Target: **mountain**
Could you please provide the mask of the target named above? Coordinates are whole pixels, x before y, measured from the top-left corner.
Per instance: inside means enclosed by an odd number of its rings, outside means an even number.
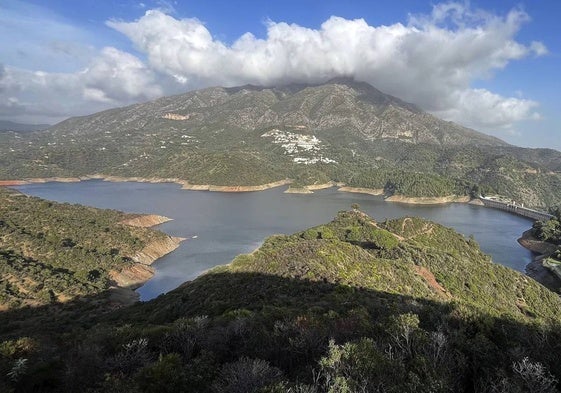
[[[51,126],[47,124],[30,124],[18,123],[4,120],[0,120],[0,132],[12,131],[17,132],[26,132],[41,131],[46,129]]]
[[[170,237],[162,233],[141,227],[145,223],[152,225],[163,221],[157,217],[126,214],[120,212],[52,202],[33,197],[28,197],[18,192],[0,187],[0,312],[26,307],[44,306],[53,303],[62,303],[87,296],[100,295],[95,304],[118,303],[123,297],[133,301],[138,297],[129,289],[137,287],[153,276],[153,270],[149,265],[153,260],[177,247],[179,239]]]
[[[526,149],[513,146],[498,139],[437,118],[412,105],[381,92],[368,84],[346,79],[337,79],[321,85],[293,85],[275,88],[248,86],[232,88],[210,88],[139,104],[66,120],[41,133],[28,135],[0,135],[0,180],[57,176],[70,177],[92,175],[175,179],[201,185],[236,186],[254,186],[292,179],[294,188],[330,182],[344,183],[349,186],[384,189],[385,193],[429,197],[478,193],[499,194],[530,206],[545,208],[561,203],[561,153],[550,149]]]
[[[86,386],[90,392],[361,392],[557,392],[561,372],[561,298],[521,273],[491,262],[480,250],[476,242],[438,224],[414,217],[378,222],[358,211],[340,212],[332,222],[290,235],[279,235],[268,238],[259,249],[211,271],[150,302],[139,303],[110,314],[88,315],[74,302],[1,313],[0,336],[0,387],[7,391],[75,391]]]
[[[184,130],[203,127],[215,130],[225,127],[247,131],[277,127],[318,132],[318,137],[329,130],[344,130],[367,140],[394,139],[416,143],[432,143],[442,145],[507,145],[503,141],[437,118],[424,112],[415,106],[383,93],[366,83],[355,82],[349,79],[340,78],[321,85],[293,85],[282,88],[265,88],[249,85],[233,88],[210,88],[172,97],[163,98],[152,102],[68,120],[58,124],[52,131],[57,134],[81,135],[91,133],[136,131],[150,129],[161,130],[172,129],[179,126],[187,126]]]

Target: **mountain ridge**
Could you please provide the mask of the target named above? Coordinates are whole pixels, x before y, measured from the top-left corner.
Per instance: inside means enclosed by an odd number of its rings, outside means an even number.
[[[219,186],[255,186],[294,178],[294,187],[335,182],[354,187],[384,189],[386,193],[428,197],[472,194],[479,190],[489,194],[499,194],[530,206],[544,208],[561,203],[557,190],[561,182],[561,153],[553,150],[527,149],[513,146],[501,140],[437,118],[412,105],[385,94],[365,83],[344,78],[317,85],[291,85],[275,88],[244,86],[228,88],[213,87],[66,120],[41,133],[17,138],[12,135],[0,135],[0,179],[11,179],[86,176],[101,173],[108,176],[158,178],[175,178],[194,184],[211,184]]]
[[[240,98],[236,95],[245,95],[249,93],[258,93],[265,103],[272,99],[277,101],[273,105],[281,104],[288,97],[294,99],[301,95],[306,95],[308,89],[314,90],[319,88],[344,86],[348,88],[335,91],[322,92],[323,94],[332,95],[342,95],[352,93],[360,93],[355,95],[358,101],[365,101],[379,106],[378,111],[383,114],[383,110],[393,105],[404,108],[415,114],[436,122],[439,127],[451,126],[455,131],[461,130],[470,136],[474,136],[490,144],[507,145],[509,144],[499,139],[436,117],[425,112],[415,105],[403,101],[396,97],[383,93],[374,87],[364,82],[357,82],[349,78],[335,78],[325,83],[319,84],[293,84],[276,87],[264,87],[253,85],[248,85],[227,88],[215,86],[172,96],[164,97],[148,102],[130,105],[125,107],[110,109],[90,115],[69,118],[51,127],[51,131],[62,129],[66,129],[66,123],[70,123],[72,127],[76,122],[98,116],[105,116],[123,111],[128,112],[138,109],[148,109],[152,106],[161,108],[155,111],[154,115],[164,115],[170,111],[185,111],[192,110],[196,112],[215,106],[222,106]],[[282,118],[277,116],[272,120],[267,119],[267,113],[261,113],[258,121],[253,122],[248,128],[265,128],[274,126],[282,122]],[[210,115],[204,117],[201,121],[208,121],[215,114],[214,110]],[[305,119],[309,124],[317,119]],[[321,128],[319,124],[312,124],[316,128]],[[177,113],[184,116],[190,113]],[[439,140],[431,139],[432,143]],[[199,112],[194,115],[201,115]]]
[[[52,126],[49,124],[32,124],[20,123],[4,120],[0,120],[0,132],[7,132],[11,131],[14,132],[27,132],[42,131]]]

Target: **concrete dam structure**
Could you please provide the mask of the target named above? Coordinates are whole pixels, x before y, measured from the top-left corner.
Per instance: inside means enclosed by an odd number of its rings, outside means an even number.
[[[484,206],[510,212],[521,216],[530,218],[534,220],[548,220],[554,216],[547,213],[527,208],[517,204],[513,202],[509,203],[504,202],[494,199],[490,198],[480,197],[480,201],[482,202]]]

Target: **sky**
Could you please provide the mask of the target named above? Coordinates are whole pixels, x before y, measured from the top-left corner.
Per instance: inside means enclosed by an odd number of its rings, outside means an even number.
[[[391,1],[349,0],[222,1],[105,0],[0,0],[0,119],[26,123],[56,123],[68,117],[86,114],[210,86],[234,86],[247,84],[277,86],[293,83],[321,83],[338,76],[345,76],[369,83],[386,93],[415,104],[434,115],[495,136],[519,146],[561,148],[561,23],[561,2],[554,0],[533,1],[483,0],[476,1],[400,0]]]

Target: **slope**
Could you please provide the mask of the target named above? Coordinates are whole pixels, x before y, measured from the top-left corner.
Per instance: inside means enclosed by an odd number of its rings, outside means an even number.
[[[76,205],[62,204],[27,196],[12,190],[0,188],[0,310],[13,309],[68,302],[73,299],[105,293],[109,288],[138,286],[153,275],[153,269],[148,265],[157,257],[176,248],[180,240],[149,229],[125,225],[126,221],[140,216],[109,210],[103,210]],[[113,302],[120,299],[112,297],[106,300]],[[130,291],[129,297],[135,295]]]
[[[5,382],[7,386],[39,390],[48,382],[61,391],[72,391],[86,385],[93,391],[150,392],[196,391],[201,392],[349,392],[370,391],[393,392],[493,392],[556,391],[556,379],[560,379],[561,300],[553,293],[519,273],[492,263],[473,241],[435,223],[416,218],[406,218],[378,223],[359,211],[341,212],[333,222],[291,235],[272,236],[254,253],[237,257],[230,265],[219,267],[169,293],[147,303],[139,304],[81,327],[66,326],[60,330],[67,339],[46,357],[39,328],[17,332],[27,339],[13,337],[2,345],[11,351],[2,358],[4,370],[13,370],[19,357],[29,359],[25,378]],[[15,332],[3,327],[4,337]]]

